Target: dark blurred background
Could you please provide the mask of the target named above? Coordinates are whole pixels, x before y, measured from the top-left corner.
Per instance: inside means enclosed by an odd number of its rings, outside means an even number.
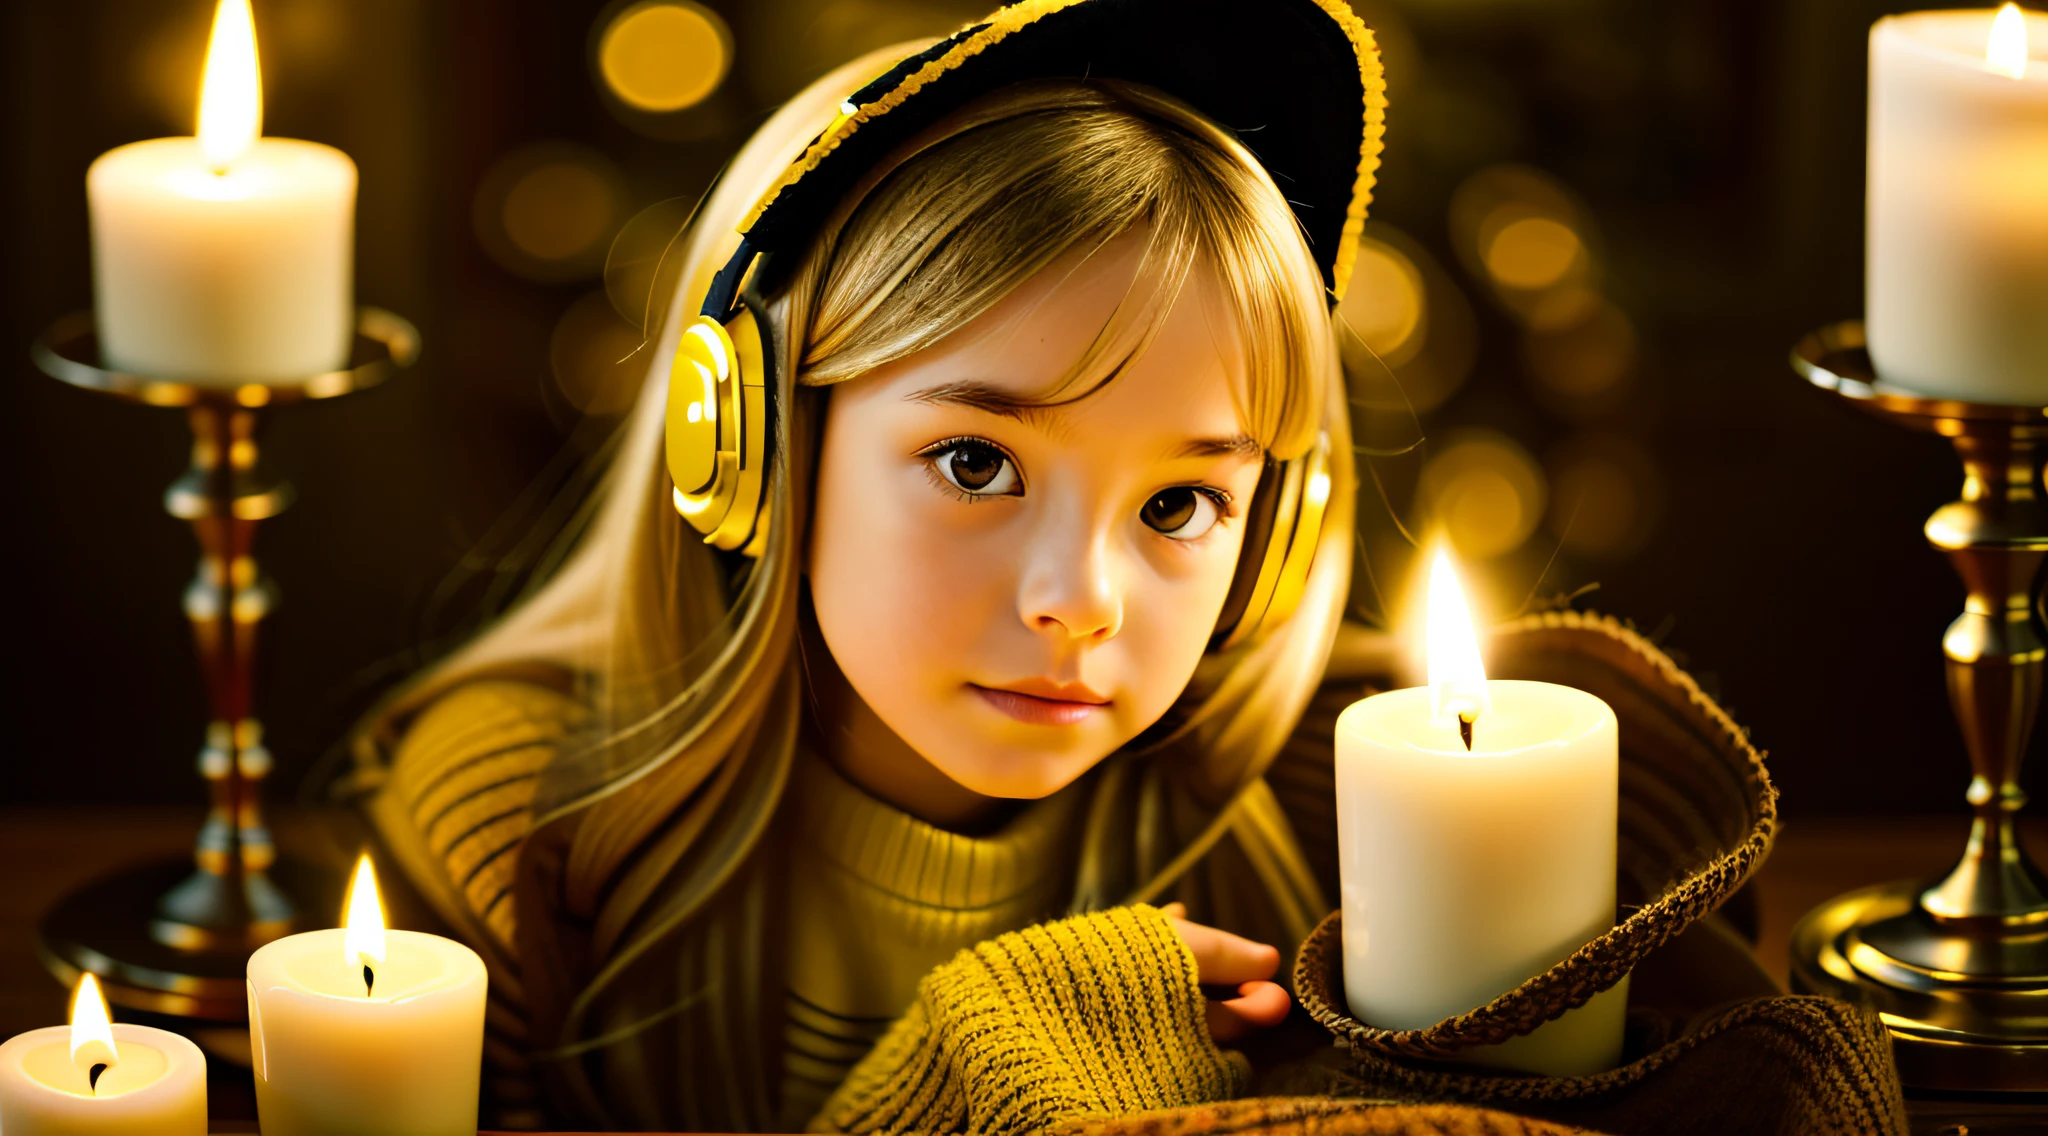
[[[1788,815],[1961,811],[1967,768],[1946,706],[1938,641],[1962,591],[1919,527],[1960,485],[1948,445],[1846,411],[1789,373],[1786,350],[1805,331],[1861,312],[1865,33],[1887,4],[1856,0],[1360,0],[1383,42],[1391,92],[1387,158],[1346,316],[1390,370],[1356,350],[1364,441],[1394,451],[1427,434],[1421,449],[1372,462],[1358,605],[1377,613],[1408,571],[1394,516],[1448,527],[1495,616],[1598,585],[1572,602],[1628,618],[1679,656],[1769,751]],[[360,165],[357,296],[415,320],[426,342],[421,364],[380,389],[269,415],[267,455],[300,489],[297,506],[262,529],[259,552],[285,598],[267,633],[259,707],[280,765],[277,796],[314,779],[368,701],[463,633],[517,578],[520,538],[623,411],[638,369],[614,362],[634,345],[647,261],[732,150],[777,102],[836,63],[889,42],[943,33],[982,13],[987,0],[255,0],[270,133],[341,147]],[[18,0],[4,15],[4,309],[0,318],[0,482],[13,487],[5,543],[7,741],[0,749],[0,801],[200,801],[193,760],[205,724],[201,690],[178,600],[195,558],[190,534],[159,503],[187,456],[183,417],[58,385],[29,365],[28,343],[55,318],[91,305],[84,172],[94,156],[123,142],[190,131],[212,0]]]

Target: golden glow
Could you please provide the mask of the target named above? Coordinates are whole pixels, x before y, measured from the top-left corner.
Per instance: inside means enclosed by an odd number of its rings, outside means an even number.
[[[1597,290],[1582,284],[1565,284],[1544,291],[1530,300],[1523,313],[1526,324],[1535,332],[1557,332],[1576,328],[1595,316],[1605,301]]]
[[[550,262],[568,261],[589,253],[612,232],[618,209],[614,190],[603,172],[573,160],[558,160],[540,164],[521,175],[508,189],[500,212],[504,232],[519,251],[538,260]]]
[[[2028,32],[2025,15],[2016,4],[2008,2],[2001,7],[1993,21],[1987,44],[1986,55],[1986,68],[2014,79],[2024,79],[2029,61]]]
[[[1637,334],[1626,314],[1614,305],[1595,295],[1584,318],[1567,327],[1534,331],[1524,342],[1524,353],[1531,377],[1550,392],[1571,399],[1594,399],[1617,391],[1630,376],[1637,357]]]
[[[1341,317],[1375,355],[1389,367],[1400,367],[1424,346],[1428,298],[1423,275],[1412,259],[1391,245],[1369,238],[1359,239],[1350,286],[1337,308]]]
[[[373,867],[368,854],[364,853],[359,859],[349,890],[344,925],[344,962],[348,967],[365,966],[383,962],[386,957],[386,926]]]
[[[1576,265],[1583,250],[1583,245],[1577,233],[1565,223],[1547,216],[1528,216],[1508,223],[1501,227],[1486,246],[1483,258],[1489,273],[1498,283],[1506,287],[1532,291],[1551,287],[1561,282]]]
[[[74,993],[70,1010],[70,1052],[73,1063],[81,1069],[88,1069],[94,1065],[114,1065],[118,1063],[118,1054],[111,1031],[110,1016],[96,977],[89,971],[82,975]]]
[[[1663,479],[1647,452],[1630,438],[1616,434],[1587,434],[1568,440],[1554,457],[1549,525],[1566,551],[1591,560],[1613,560],[1627,557],[1641,548],[1653,531],[1662,509]]]
[[[219,0],[213,21],[202,80],[198,112],[197,135],[202,152],[216,172],[222,172],[252,146],[261,134],[263,112],[259,61],[249,0]]]
[[[1459,716],[1473,719],[1490,706],[1483,663],[1480,657],[1478,639],[1468,604],[1447,550],[1440,546],[1433,553],[1428,590],[1426,625],[1427,669],[1433,716]]]
[[[1357,254],[1350,285],[1335,312],[1339,351],[1366,436],[1365,444],[1393,449],[1406,444],[1412,434],[1412,417],[1441,405],[1466,381],[1477,352],[1477,336],[1473,312],[1459,288],[1423,246],[1398,229],[1376,222],[1367,224],[1357,241]]]
[[[1597,228],[1577,197],[1555,177],[1527,166],[1503,165],[1486,168],[1467,178],[1452,196],[1450,216],[1452,243],[1470,272],[1490,283],[1497,298],[1515,318],[1541,330],[1561,330],[1585,316],[1597,294],[1599,276]]]
[[[647,357],[640,332],[620,317],[602,291],[588,292],[566,308],[550,336],[550,359],[557,388],[572,406],[584,414],[607,417],[621,415],[631,408],[647,371]]]
[[[472,220],[479,243],[503,268],[524,278],[555,283],[586,279],[603,271],[611,239],[629,213],[629,193],[622,170],[602,153],[575,143],[546,140],[524,145],[501,156],[479,182],[472,200]]]
[[[1499,557],[1520,547],[1534,531],[1543,514],[1547,488],[1541,469],[1524,448],[1507,436],[1492,431],[1477,430],[1458,433],[1432,457],[1422,472],[1421,490],[1430,513],[1459,556],[1466,559]]]
[[[699,103],[717,89],[729,69],[732,57],[730,35],[721,17],[699,4],[674,0],[652,0],[628,6],[610,21],[600,37],[597,53],[598,68],[607,87],[619,100],[638,110],[656,113],[676,112]]]

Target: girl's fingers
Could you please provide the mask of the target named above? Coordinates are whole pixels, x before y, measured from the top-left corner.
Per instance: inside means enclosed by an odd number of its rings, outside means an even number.
[[[1285,989],[1269,980],[1279,967],[1280,954],[1277,949],[1222,930],[1187,921],[1185,905],[1175,902],[1162,907],[1195,959],[1200,984],[1236,987],[1236,997],[1209,1000],[1204,1011],[1211,1036],[1219,1042],[1229,1042],[1280,1023],[1288,1014],[1292,1002]]]
[[[1279,951],[1270,945],[1257,943],[1236,935],[1189,921],[1173,914],[1170,909],[1165,909],[1196,960],[1199,981],[1204,984],[1237,984],[1272,978],[1281,962]]]
[[[1266,981],[1248,981],[1239,985],[1239,997],[1221,1001],[1210,1001],[1206,1007],[1206,1021],[1212,1037],[1219,1042],[1231,1042],[1255,1031],[1276,1026],[1287,1017],[1291,1000],[1285,990],[1277,984]]]

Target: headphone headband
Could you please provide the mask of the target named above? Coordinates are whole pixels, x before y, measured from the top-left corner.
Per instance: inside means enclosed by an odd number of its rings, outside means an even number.
[[[743,306],[741,298],[746,283],[754,274],[758,259],[765,259],[765,254],[760,254],[749,237],[742,234],[739,244],[725,265],[713,277],[699,315],[723,325],[733,318]]]

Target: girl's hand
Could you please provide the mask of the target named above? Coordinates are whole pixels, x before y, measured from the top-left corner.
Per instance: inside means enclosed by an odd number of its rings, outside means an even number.
[[[1230,1042],[1254,1031],[1275,1026],[1286,1018],[1292,1003],[1285,989],[1270,980],[1279,967],[1280,953],[1274,946],[1256,943],[1236,935],[1186,920],[1185,904],[1175,902],[1161,908],[1195,957],[1200,984],[1234,987],[1238,996],[1224,1000],[1208,1000],[1206,1011],[1208,1030],[1217,1042]]]

